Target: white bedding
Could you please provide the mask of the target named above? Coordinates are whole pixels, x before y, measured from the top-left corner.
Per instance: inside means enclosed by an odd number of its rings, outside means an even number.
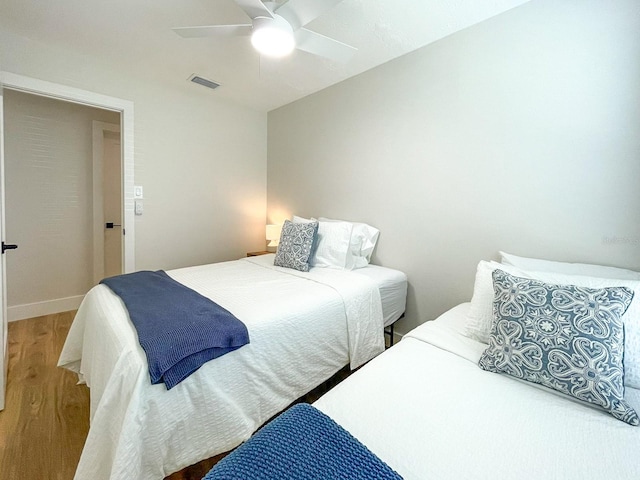
[[[382,309],[379,291],[370,279],[344,271],[317,268],[305,273],[273,266],[273,256],[263,256],[167,272],[171,277],[210,298],[233,313],[247,325],[252,343],[208,363],[168,392],[163,384],[151,386],[145,357],[121,300],[104,285],[95,286],[87,295],[78,311],[58,363],[77,372],[91,388],[91,426],[76,474],[75,479],[117,479],[156,480],[193,463],[231,449],[246,439],[263,423],[293,401],[330,377],[346,364],[356,367],[384,350]]]
[[[377,285],[380,292],[381,298],[384,322],[384,326],[386,327],[398,320],[405,311],[407,294],[407,277],[405,273],[397,270],[369,264],[365,267],[353,270],[353,273],[365,276],[369,278]]]
[[[460,335],[469,304],[461,304],[434,321],[425,323],[405,336],[402,341],[375,359],[318,400],[314,405],[334,419],[407,480],[435,480],[473,478],[478,480],[503,478],[576,480],[595,479],[637,480],[640,476],[640,427],[629,426],[606,413],[540,387],[505,376],[483,371],[476,364],[486,345]],[[635,407],[640,406],[640,390],[627,389],[626,399]]]

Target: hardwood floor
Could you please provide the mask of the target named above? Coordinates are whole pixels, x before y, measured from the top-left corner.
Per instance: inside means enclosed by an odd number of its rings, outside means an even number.
[[[5,409],[0,414],[0,478],[4,480],[44,479],[59,480],[72,480],[89,427],[89,392],[85,385],[76,385],[77,379],[75,374],[55,366],[75,312],[66,312],[61,314],[50,315],[10,323],[8,335],[9,349],[9,360]]]
[[[0,413],[0,480],[72,480],[89,428],[89,389],[84,385],[77,385],[77,375],[56,366],[59,355],[75,312],[67,312],[9,323],[9,364],[5,410]],[[166,480],[200,480],[216,462],[226,455],[222,454],[186,468],[169,476]],[[346,368],[299,400],[311,403],[350,374]]]

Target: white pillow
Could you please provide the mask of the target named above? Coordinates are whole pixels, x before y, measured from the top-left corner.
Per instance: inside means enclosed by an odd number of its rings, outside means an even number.
[[[352,225],[347,222],[333,222],[319,221],[315,246],[309,262],[311,266],[345,269],[347,268],[351,234],[352,234]]]
[[[292,221],[294,223],[311,223],[315,221],[318,221],[314,218],[308,219],[294,215],[293,214]]]
[[[518,267],[527,270],[543,272],[554,272],[562,274],[578,275],[605,278],[640,281],[640,272],[615,267],[577,263],[569,263],[521,257],[503,252],[499,252],[502,264]]]
[[[466,333],[468,337],[475,339],[483,343],[489,344],[490,333],[493,320],[493,306],[494,294],[492,276],[492,272],[498,268],[512,275],[518,276],[526,278],[532,278],[528,273],[516,267],[501,264],[496,262],[480,261],[477,267],[473,295],[467,316]]]
[[[351,242],[353,255],[360,259],[360,264],[355,266],[358,268],[365,267],[370,263],[372,254],[374,250],[379,237],[379,230],[376,228],[364,223],[354,223]],[[354,248],[354,238],[360,239],[360,249],[358,253],[356,248]]]
[[[310,266],[343,269],[352,269],[350,258],[350,243],[352,232],[352,225],[348,222],[323,220],[319,221],[314,218],[308,219],[294,215],[292,218],[292,223],[307,223],[318,221],[318,228],[309,261]]]
[[[349,253],[347,257],[347,269],[354,269],[366,267],[369,263],[380,233],[376,228],[364,223],[352,222],[347,222],[340,220],[336,220],[320,217],[319,222],[338,222],[349,223],[353,226],[350,240]]]
[[[478,265],[477,269],[473,295],[468,315],[466,329],[467,336],[488,344],[490,332],[493,320],[493,300],[494,296],[492,274],[494,270],[499,269],[513,275],[559,285],[572,285],[599,289],[600,288],[624,286],[634,291],[634,297],[623,318],[625,329],[624,353],[625,385],[634,388],[640,388],[640,281],[592,277],[581,275],[569,275],[552,272],[539,272],[523,270],[513,266],[492,262],[481,261]]]
[[[294,215],[291,220],[295,223],[306,223],[315,221],[319,222],[317,237],[312,250],[310,265],[323,267],[340,268],[350,270],[365,267],[369,264],[379,236],[379,230],[365,223],[349,222],[321,217],[317,220],[314,218],[308,219]],[[347,251],[343,252],[344,244],[344,236],[348,227],[350,231]],[[323,223],[336,223],[343,225],[340,227],[323,225]],[[343,253],[345,253],[344,262]]]

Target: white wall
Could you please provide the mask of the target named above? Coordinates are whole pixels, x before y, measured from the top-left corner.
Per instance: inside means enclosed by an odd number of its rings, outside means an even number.
[[[4,95],[5,155],[5,201],[7,241],[18,244],[20,248],[7,254],[7,288],[10,319],[14,307],[84,295],[93,284],[93,265],[92,120],[120,124],[120,115],[116,113],[7,90]]]
[[[471,297],[476,264],[481,259],[497,258],[498,249],[529,256],[607,264],[640,269],[640,17],[636,0],[599,1],[595,0],[536,0],[316,94],[268,113],[268,218],[278,222],[292,213],[364,221],[381,228],[381,235],[374,262],[406,271],[410,282],[407,317],[397,325],[402,332]]]
[[[237,258],[249,251],[265,248],[264,230],[266,210],[266,114],[219,100],[215,92],[185,81],[185,88],[164,87],[161,79],[137,78],[113,65],[103,63],[99,59],[53,48],[0,30],[0,69],[15,73],[132,101],[134,105],[135,160],[135,183],[144,187],[144,215],[136,218],[136,269],[165,269]]]

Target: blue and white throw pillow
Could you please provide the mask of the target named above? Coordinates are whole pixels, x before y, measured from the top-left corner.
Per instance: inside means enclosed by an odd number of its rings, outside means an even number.
[[[284,267],[290,268],[305,272],[309,270],[309,258],[318,227],[318,222],[298,223],[294,223],[285,219],[278,247],[274,261],[274,265]]]
[[[493,321],[489,345],[479,360],[479,366],[485,370],[508,375],[542,385],[603,409],[618,419],[635,426],[640,425],[640,419],[635,411],[624,399],[624,331],[622,317],[632,300],[633,292],[625,287],[595,289],[566,285],[553,285],[534,280],[517,277],[498,269],[493,272],[494,297],[493,308]]]

